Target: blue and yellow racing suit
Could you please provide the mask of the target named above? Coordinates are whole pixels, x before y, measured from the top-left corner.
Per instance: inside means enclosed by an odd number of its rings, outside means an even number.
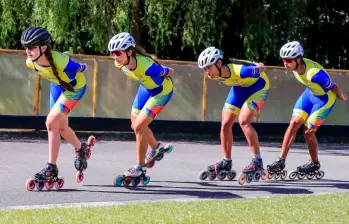
[[[70,57],[60,52],[52,51],[52,57],[58,72],[59,77],[64,81],[71,84],[74,88],[75,92],[67,91],[59,85],[59,81],[58,80],[53,73],[51,66],[41,65],[28,59],[26,61],[27,66],[31,69],[35,70],[41,76],[51,82],[50,89],[50,106],[51,110],[56,109],[67,115],[77,104],[84,94],[86,90],[86,83],[85,76],[83,72],[86,68],[86,64],[75,63],[77,62],[72,61]]]
[[[232,86],[229,93],[224,105],[223,109],[233,113],[239,115],[242,106],[246,103],[248,107],[257,113],[263,106],[268,95],[269,89],[269,80],[265,72],[259,72],[259,68],[251,62],[246,61],[244,64],[237,64],[231,63],[227,65],[230,71],[230,77],[226,78],[218,77],[212,80],[217,80],[228,86]]]
[[[321,65],[316,62],[303,58],[305,65],[306,70],[304,74],[299,74],[294,71],[294,74],[298,81],[305,85],[307,87],[302,94],[298,99],[295,104],[292,115],[300,117],[305,121],[305,126],[313,130],[317,130],[322,124],[331,111],[336,101],[336,94],[331,91],[337,84],[333,83],[329,75]]]
[[[171,78],[166,76],[169,74],[169,68],[156,64],[151,58],[140,55],[136,55],[136,68],[132,70],[125,66],[120,65],[115,62],[115,66],[121,70],[126,75],[130,78],[140,83],[139,88],[133,103],[131,114],[133,116],[137,116],[140,112],[149,117],[154,118],[159,115],[162,110],[172,97],[173,93],[173,86]]]

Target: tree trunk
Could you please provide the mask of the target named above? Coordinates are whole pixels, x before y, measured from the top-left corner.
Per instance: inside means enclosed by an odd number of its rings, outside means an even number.
[[[136,0],[133,6],[132,7],[132,14],[130,31],[131,35],[135,38],[137,44],[141,46],[142,46],[143,40],[142,41],[143,32],[143,28],[142,19],[144,8],[144,0]]]

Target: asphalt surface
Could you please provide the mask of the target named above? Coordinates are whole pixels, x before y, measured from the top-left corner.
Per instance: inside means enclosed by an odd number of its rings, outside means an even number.
[[[73,148],[68,144],[62,144],[58,160],[59,176],[64,177],[65,183],[62,189],[49,191],[45,190],[39,192],[35,189],[31,192],[26,190],[25,186],[26,180],[42,169],[48,158],[48,145],[46,141],[28,142],[16,142],[4,141],[0,142],[0,208],[7,208],[15,206],[50,205],[76,203],[113,202],[132,203],[138,201],[147,201],[177,199],[227,199],[274,196],[296,194],[319,194],[331,192],[349,191],[349,172],[348,168],[349,156],[349,145],[320,145],[319,151],[320,155],[321,169],[325,171],[325,177],[321,180],[273,180],[254,182],[240,186],[236,179],[232,181],[208,181],[201,181],[198,177],[199,172],[222,158],[221,148],[219,144],[175,142],[173,151],[146,172],[152,178],[147,186],[127,187],[113,187],[113,181],[116,176],[121,174],[136,163],[135,142],[110,142],[97,140],[88,164],[83,183],[77,184],[75,179],[76,171],[73,164],[74,160]],[[242,168],[250,162],[251,158],[250,151],[246,143],[240,142],[233,145],[233,167],[239,174]],[[287,162],[286,169],[290,171],[303,164],[309,160],[308,151],[302,143],[292,146]],[[280,143],[263,143],[261,149],[265,167],[279,157]]]

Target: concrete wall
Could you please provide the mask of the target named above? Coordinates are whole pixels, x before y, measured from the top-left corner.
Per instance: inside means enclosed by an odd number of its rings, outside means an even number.
[[[113,66],[113,62],[105,57],[72,56],[78,61],[88,63],[89,69],[86,73],[88,89],[84,97],[70,116],[77,116],[88,117],[92,116],[93,100],[93,78],[94,58],[98,64],[97,83],[98,81],[96,117],[104,117],[129,118],[132,103],[138,88],[138,84],[128,78]],[[0,53],[0,114],[33,115],[33,97],[35,89],[35,72],[26,68],[24,53]],[[175,86],[173,98],[157,119],[164,120],[201,120],[203,112],[202,106],[204,85],[203,76],[203,71],[197,67],[196,63],[192,63],[165,61],[164,65],[174,68],[173,82]],[[281,123],[289,121],[294,103],[305,88],[302,84],[298,83],[292,73],[288,73],[282,68],[268,67],[266,72],[270,80],[271,87],[268,99],[260,114],[260,122],[276,122]],[[219,121],[221,117],[221,111],[230,87],[211,80],[206,80],[207,86],[205,121]],[[338,124],[349,125],[349,102],[338,101],[325,124]],[[349,76],[347,71],[340,71],[328,70],[333,80],[341,85],[345,92],[349,93]],[[42,83],[41,115],[46,115],[49,110],[49,83],[44,79]]]

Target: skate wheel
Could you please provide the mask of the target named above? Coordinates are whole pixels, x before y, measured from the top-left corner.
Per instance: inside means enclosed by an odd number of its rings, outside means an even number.
[[[79,171],[78,171],[76,175],[76,181],[77,183],[81,183],[83,181],[84,177],[84,176],[83,172]]]
[[[306,178],[309,180],[313,179],[315,177],[315,173],[308,173],[310,174],[306,174]]]
[[[274,178],[275,174],[270,172],[269,173],[268,178],[269,180]]]
[[[274,178],[276,179],[274,180],[278,180],[281,176],[280,173],[276,173]]]
[[[92,135],[88,138],[87,145],[90,145],[88,146],[93,147],[94,146],[96,142],[96,138]]]
[[[281,179],[284,180],[285,180],[287,176],[287,172],[288,171],[284,170],[283,171],[281,174]]]
[[[226,178],[227,176],[227,180],[233,180],[236,176],[237,175],[236,171],[232,170],[230,170],[227,175]]]
[[[118,175],[120,176],[117,176],[114,180],[113,184],[115,187],[119,187],[122,186],[124,178],[122,175]]]
[[[142,184],[145,185],[149,184],[150,180],[150,177],[148,176],[146,176],[144,180],[143,178]]]
[[[301,180],[303,180],[305,177],[305,173],[299,173],[298,175],[298,179]]]
[[[92,154],[92,150],[90,149],[87,151],[86,160],[90,159],[90,158]]]
[[[259,172],[255,172],[253,175],[253,181],[259,182],[257,181],[259,181],[261,177],[261,173]]]
[[[153,161],[149,162],[146,166],[147,168],[151,168],[155,165],[155,161]]]
[[[156,161],[161,161],[163,159],[164,155],[163,153],[159,153],[155,158]]]
[[[135,178],[134,180],[133,178],[131,182],[132,186],[136,187],[134,186],[136,186],[141,182],[140,178]]]
[[[35,183],[35,186],[38,191],[41,191],[44,187],[44,183],[42,182],[37,182],[39,183]]]
[[[132,177],[125,177],[123,181],[123,185],[126,187],[129,186],[132,180]]]
[[[289,178],[290,180],[294,180],[298,175],[298,171],[294,170],[295,171],[291,171],[289,174]]]
[[[59,178],[57,182],[55,182],[55,188],[58,190],[62,188],[64,184],[64,178]]]
[[[268,170],[263,170],[262,172],[261,179],[265,181],[265,180],[269,180],[269,174]]]
[[[244,185],[246,182],[246,177],[244,173],[241,173],[238,178],[238,182],[240,185]]]
[[[54,181],[53,180],[49,180],[49,181],[45,183],[45,188],[49,191],[50,189],[51,191],[54,186]]]
[[[226,172],[224,171],[220,171],[218,174],[217,179],[221,181],[225,179],[226,177]]]
[[[172,152],[173,148],[174,147],[170,144],[167,144],[167,146],[166,144],[164,148],[167,150],[164,152],[168,153]]]
[[[253,180],[253,176],[251,174],[247,174],[246,177],[246,183],[251,183]]]
[[[32,191],[35,187],[35,183],[34,178],[29,178],[26,183],[26,188],[28,191]]]
[[[319,170],[316,174],[315,176],[317,180],[318,178],[318,180],[323,178],[325,174],[324,172],[325,171]]]
[[[206,170],[204,170],[200,172],[199,175],[199,179],[202,180],[206,180],[209,174],[210,173]]]
[[[208,177],[210,181],[211,179],[211,181],[215,179],[216,177],[216,173],[214,172],[209,172]]]

